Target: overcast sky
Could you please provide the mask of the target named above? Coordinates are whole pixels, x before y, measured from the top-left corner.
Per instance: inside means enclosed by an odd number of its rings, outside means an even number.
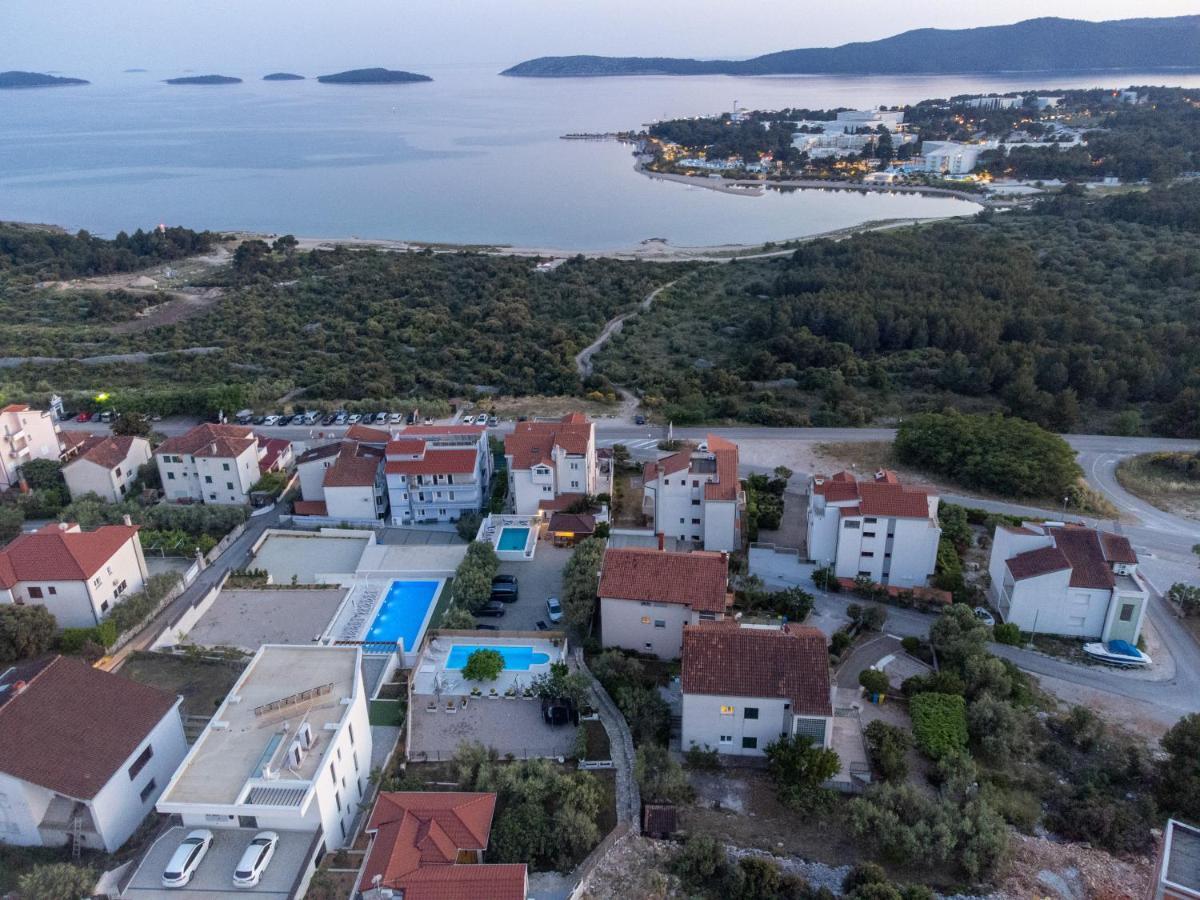
[[[1042,15],[1095,19],[1195,14],[1196,0],[1010,0],[1005,3],[933,0],[920,4],[898,4],[893,0],[855,0],[852,4],[819,0],[425,0],[99,0],[0,0],[0,69],[52,70],[90,76],[137,66],[159,71],[252,72],[281,69],[309,74],[367,65],[419,69],[423,66],[477,62],[500,68],[534,56],[580,53],[717,57],[741,57],[779,50],[874,39],[921,26],[956,28],[1005,23]]]

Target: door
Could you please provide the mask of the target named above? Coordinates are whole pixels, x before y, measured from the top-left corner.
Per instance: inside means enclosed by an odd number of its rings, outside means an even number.
[[[1123,640],[1136,645],[1137,635],[1137,628],[1140,617],[1142,601],[1140,598],[1122,596],[1117,599],[1117,610],[1107,636],[1105,640]]]

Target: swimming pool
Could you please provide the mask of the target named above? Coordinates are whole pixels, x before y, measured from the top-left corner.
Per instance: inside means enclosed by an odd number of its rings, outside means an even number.
[[[394,643],[402,638],[404,651],[410,653],[415,650],[441,583],[435,580],[398,580],[393,581],[364,639],[371,642]]]
[[[532,666],[548,664],[550,660],[549,654],[535,651],[531,646],[485,645],[460,645],[456,644],[452,648],[445,665],[445,669],[462,669],[473,652],[484,649],[498,651],[504,659],[506,670],[528,671]]]
[[[497,547],[497,551],[523,551],[527,544],[530,528],[507,526],[501,530]]]

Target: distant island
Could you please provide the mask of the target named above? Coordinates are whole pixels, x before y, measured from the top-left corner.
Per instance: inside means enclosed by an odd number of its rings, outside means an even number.
[[[8,89],[81,85],[86,85],[91,83],[83,79],[56,76],[48,74],[13,70],[11,71],[0,72],[0,89]]]
[[[425,75],[399,70],[390,70],[382,68],[363,68],[317,77],[318,82],[332,84],[391,84],[421,82],[429,82],[433,79]]]
[[[305,80],[305,76],[297,74],[284,72],[269,73],[263,77],[263,81],[282,81]]]
[[[1098,22],[1046,17],[1006,25],[953,30],[927,28],[914,30],[877,41],[850,43],[836,47],[788,50],[744,60],[705,60],[670,58],[582,56],[544,57],[526,61],[503,71],[502,75],[521,77],[562,77],[660,75],[906,74],[947,74],[1025,72],[1040,73],[1131,70],[1200,69],[1200,15],[1166,18],[1145,18]]]
[[[147,72],[147,69],[143,68],[128,68],[122,71],[125,73],[143,73]]]
[[[219,75],[204,75],[202,76],[188,76],[169,79],[165,80],[165,83],[173,85],[225,85],[242,83],[242,79],[235,77]]]

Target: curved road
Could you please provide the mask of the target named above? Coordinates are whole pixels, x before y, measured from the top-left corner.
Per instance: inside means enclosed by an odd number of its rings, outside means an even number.
[[[592,357],[601,350],[611,337],[621,331],[626,320],[637,313],[648,309],[659,294],[677,282],[672,281],[654,290],[641,300],[635,308],[619,315],[607,322],[595,341],[575,356],[575,365],[581,378],[586,378],[593,373]]]

